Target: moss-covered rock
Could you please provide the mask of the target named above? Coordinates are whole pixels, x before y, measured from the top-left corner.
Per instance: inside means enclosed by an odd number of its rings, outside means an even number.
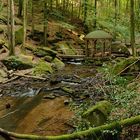
[[[112,43],[111,47],[112,53],[119,54],[124,54],[126,56],[130,56],[130,53],[128,49],[125,44],[116,42]]]
[[[15,44],[17,45],[18,44],[22,44],[23,42],[23,27],[21,27],[21,28],[15,31]]]
[[[48,62],[52,62],[53,58],[50,56],[46,56],[45,55],[44,60]]]
[[[110,114],[112,107],[111,103],[107,101],[102,101],[98,102],[95,106],[90,107],[87,111],[83,113],[82,117],[87,119],[91,124],[92,125],[98,126],[103,124],[105,123],[107,119],[109,114]]]
[[[65,66],[65,65],[62,61],[57,58],[54,58],[52,62],[52,63],[55,69],[56,68],[58,70],[60,70],[64,68]]]
[[[76,55],[77,53],[75,49],[73,49],[75,48],[71,46],[68,42],[62,41],[60,42],[59,42],[56,44],[58,52],[66,55]]]
[[[35,67],[33,71],[33,74],[36,75],[46,75],[53,72],[53,70],[51,66],[51,63],[46,62],[42,60],[39,61],[39,62]]]
[[[7,67],[8,70],[13,69],[17,69],[15,70],[19,69],[19,70],[31,68],[33,67],[33,64],[30,55],[29,57],[27,56],[22,55],[20,56],[16,57],[18,56],[12,56],[5,58],[7,59],[2,60],[3,64]]]
[[[140,59],[139,61],[140,58],[137,58],[132,57],[125,59],[121,61],[116,64],[115,65],[113,69],[112,68],[112,73],[115,74],[115,75],[121,73],[119,74],[130,72],[140,71]]]
[[[57,54],[57,52],[47,47],[38,47],[38,48],[34,50],[34,54],[40,57],[50,56],[54,58],[55,58],[55,57]]]

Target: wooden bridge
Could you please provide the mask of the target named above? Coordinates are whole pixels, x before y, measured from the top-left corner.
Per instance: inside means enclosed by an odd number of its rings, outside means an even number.
[[[69,60],[76,61],[82,61],[86,59],[87,60],[88,59],[92,60],[91,59],[93,60],[96,59],[94,60],[99,59],[105,59],[109,57],[110,57],[110,53],[108,52],[103,52],[105,53],[100,52],[93,55],[95,56],[92,55],[88,56],[85,54],[85,50],[83,49],[76,49],[76,51],[77,53],[73,55],[74,54],[68,54],[68,55],[60,53],[56,56],[60,57],[62,60],[66,60],[71,61]],[[93,50],[88,50],[91,51]]]

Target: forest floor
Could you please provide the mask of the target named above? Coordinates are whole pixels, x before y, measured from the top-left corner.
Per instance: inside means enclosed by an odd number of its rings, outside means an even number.
[[[111,100],[114,106],[117,104],[122,104],[126,107],[122,108],[122,106],[111,112],[111,119],[121,119],[135,115],[139,112],[139,98],[140,96],[133,98],[134,93],[130,91],[131,95],[127,94],[128,98],[124,96],[120,91],[125,89],[117,89],[119,88],[113,89],[118,96],[114,94],[110,95],[110,88],[106,94],[104,74],[97,71],[98,67],[80,63],[76,63],[79,65],[71,64],[66,64],[64,69],[58,71],[46,77],[45,76],[45,80],[39,80],[38,77],[24,77],[31,73],[32,69],[22,70],[7,70],[12,76],[12,73],[20,73],[21,76],[17,76],[15,75],[8,78],[0,83],[0,127],[1,127],[7,130],[22,133],[26,133],[44,135],[59,135],[67,133],[72,133],[76,128],[79,124],[75,124],[74,120],[77,112],[80,113],[78,106],[79,107],[83,105],[83,109],[85,109],[84,103],[87,108],[90,102],[90,106],[95,105],[99,101],[106,100]],[[62,41],[66,41],[70,42],[73,47],[79,49],[81,44],[85,45],[83,40],[78,38],[83,35],[83,31],[76,31],[60,28],[60,23],[51,19],[49,22],[49,35],[48,39],[49,43],[48,47],[51,48],[52,46],[52,42],[57,40],[56,32],[61,33],[62,37]],[[30,37],[31,30],[31,26],[28,26],[27,40],[27,44],[35,48],[42,45],[43,31],[43,25],[41,24],[36,26],[37,34],[35,34],[34,38]],[[140,135],[140,125],[135,126],[124,129],[121,135],[121,140],[131,140]],[[37,63],[41,58],[35,55],[30,51],[26,49],[26,54],[23,55],[31,56],[34,63]],[[0,55],[0,61],[8,56],[8,52],[6,48]],[[16,55],[22,54],[20,47],[22,46],[18,45],[15,48]],[[5,35],[3,32],[0,36],[1,39],[5,39]],[[6,25],[0,25],[0,27],[6,31]],[[79,126],[81,130],[85,126]],[[21,24],[15,27],[20,28]],[[130,110],[131,108],[136,110]],[[138,88],[138,93],[140,93]],[[124,104],[124,99],[126,101]],[[112,97],[108,97],[109,96],[114,96]],[[113,98],[113,100],[109,99]]]

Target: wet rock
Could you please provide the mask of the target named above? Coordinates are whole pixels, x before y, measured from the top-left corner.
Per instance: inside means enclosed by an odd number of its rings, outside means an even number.
[[[57,97],[55,95],[51,94],[47,95],[46,95],[42,98],[45,99],[55,99]]]
[[[69,105],[70,101],[68,99],[64,101],[64,105]]]

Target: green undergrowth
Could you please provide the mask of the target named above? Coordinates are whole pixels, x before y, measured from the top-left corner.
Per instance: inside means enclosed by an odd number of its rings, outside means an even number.
[[[139,86],[139,83],[135,83],[134,80],[129,80],[129,78],[127,77],[113,75],[110,71],[111,71],[111,66],[105,66],[102,70],[103,74],[104,72],[104,78],[105,76],[106,83],[104,88],[108,90],[107,91],[105,95],[105,98],[109,100],[113,103],[113,107],[112,112],[110,116],[110,121],[118,120],[126,118],[140,114],[139,113],[140,107],[140,103],[139,98],[140,100],[140,94],[137,90]]]
[[[111,66],[105,65],[104,66],[104,67],[99,70],[99,74],[100,72],[102,75],[103,83],[102,87],[99,87],[99,91],[97,88],[96,90],[100,92],[101,91],[105,92],[104,93],[104,99],[112,103],[112,109],[110,114],[108,114],[108,119],[106,123],[108,123],[120,120],[134,116],[135,116],[140,114],[139,109],[140,111],[140,94],[138,91],[139,86],[140,84],[134,80],[131,81],[126,78],[127,77],[117,76],[113,75],[110,71],[111,71]],[[85,119],[83,117],[82,119],[82,114],[92,106],[93,106],[93,102],[89,100],[84,101],[78,105],[74,102],[71,103],[71,107],[75,112],[75,116],[73,120],[75,120],[73,122],[75,127],[75,131],[78,131],[85,130],[91,127],[96,127]],[[104,133],[107,133],[112,135],[116,135],[116,136],[120,135],[121,130],[120,130],[117,132],[113,130],[114,131],[105,132],[102,134],[100,134],[104,136]],[[137,137],[135,134],[134,135],[134,137]]]

